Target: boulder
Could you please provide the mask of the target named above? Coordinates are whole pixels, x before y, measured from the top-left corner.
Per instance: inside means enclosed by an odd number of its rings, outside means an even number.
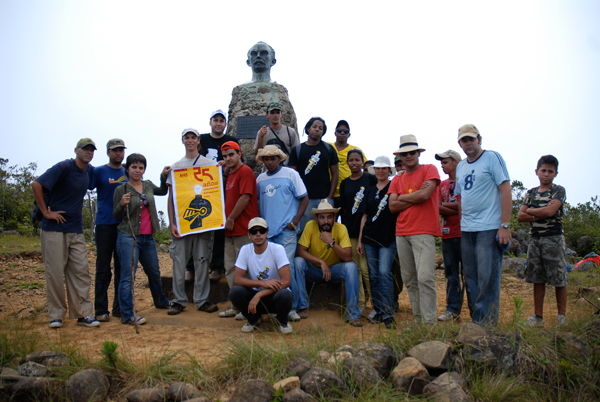
[[[450,362],[451,347],[447,344],[439,341],[428,341],[415,346],[408,351],[408,356],[413,357],[420,361],[426,368],[436,370],[446,370]]]
[[[282,388],[284,393],[288,393],[292,390],[300,387],[300,378],[297,376],[293,376],[282,380],[278,382],[273,385],[273,389],[277,392],[280,388]]]
[[[331,356],[327,361],[327,363],[333,366],[337,364],[342,363],[346,360],[348,359],[352,359],[353,356],[351,352],[346,351],[342,351],[340,352],[336,352],[333,354]]]
[[[69,364],[68,358],[65,353],[61,352],[51,351],[41,351],[28,354],[25,359],[26,361],[30,361],[41,364],[48,367],[61,367]]]
[[[358,356],[356,357],[351,357],[343,361],[343,366],[346,371],[360,388],[367,384],[372,385],[380,381],[381,377],[377,371],[367,359]]]
[[[508,257],[510,258],[504,258],[503,261],[503,269],[509,269],[515,272],[519,270],[523,273],[524,273],[525,265],[527,263],[527,259],[526,258],[522,258],[516,257],[512,258]]]
[[[22,364],[18,367],[18,374],[23,376],[30,377],[45,377],[48,373],[48,368],[45,366],[35,362],[29,361]]]
[[[106,375],[103,371],[96,369],[85,369],[76,373],[69,378],[58,394],[59,400],[68,400],[72,402],[81,402],[104,401],[108,395],[109,387],[109,381]]]
[[[498,365],[502,368],[510,368],[514,362],[513,355],[513,348],[510,343],[496,336],[482,336],[473,338],[466,344],[463,352],[469,359],[485,363],[494,363]],[[495,362],[490,356],[490,351],[495,359]]]
[[[10,389],[12,400],[17,401],[50,401],[56,393],[63,383],[63,381],[55,378],[47,378],[36,377],[32,378],[24,378],[13,385]]]
[[[394,349],[385,344],[379,343],[368,343],[360,347],[357,353],[357,356],[366,358],[370,362],[372,366],[379,374],[382,378],[387,376],[399,360],[401,360],[404,356],[398,356]]]
[[[14,369],[4,366],[2,369],[0,374],[3,376],[18,376],[20,375],[18,371]]]
[[[478,337],[485,336],[486,332],[483,328],[478,325],[471,322],[466,322],[461,325],[458,335],[455,339],[458,343],[468,343],[472,339]]]
[[[332,354],[326,351],[319,351],[317,357],[321,362],[326,363],[331,359],[332,355]]]
[[[273,394],[272,389],[268,382],[260,379],[251,379],[245,381],[238,385],[229,399],[229,402],[269,402],[273,400]]]
[[[190,383],[182,382],[175,382],[168,388],[167,393],[167,398],[175,402],[186,401],[190,399],[202,397],[202,395],[196,386]]]
[[[319,368],[313,368],[304,374],[301,379],[301,388],[306,392],[318,398],[322,396],[329,398],[333,398],[339,396],[342,391],[346,391],[347,387],[340,377],[332,371],[330,370]]]
[[[577,337],[571,333],[558,333],[556,336],[561,344],[561,351],[563,356],[569,360],[574,361],[585,360],[589,359],[591,355],[586,345],[583,340]]]
[[[309,370],[310,370],[311,366],[309,361],[303,358],[298,358],[291,363],[288,369],[290,373],[296,376],[301,377]]]
[[[446,372],[439,376],[434,380],[427,385],[424,389],[424,394],[433,394],[450,385],[455,384],[462,388],[466,391],[467,384],[466,380],[463,376],[456,372]]]
[[[352,346],[346,344],[341,346],[337,349],[336,348],[336,353],[339,352],[347,352],[351,354],[351,355],[355,355],[356,351],[355,350]]]
[[[409,392],[410,395],[417,395],[422,394],[424,388],[430,381],[430,377],[429,373],[423,364],[415,358],[411,357],[407,357],[402,360],[394,369],[391,374],[390,378],[396,389]]]
[[[593,261],[589,260],[584,262],[578,266],[574,268],[573,267],[573,271],[584,272],[586,272],[592,269],[598,268],[598,266]]]
[[[126,396],[127,402],[164,402],[165,398],[165,390],[161,388],[142,388],[131,392]]]
[[[317,402],[317,401],[314,397],[300,389],[301,388],[296,388],[291,391],[283,396],[283,402]]]

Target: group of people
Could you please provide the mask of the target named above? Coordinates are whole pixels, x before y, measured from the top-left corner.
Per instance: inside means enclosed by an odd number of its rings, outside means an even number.
[[[181,314],[188,305],[185,280],[194,280],[193,303],[198,310],[212,314],[219,308],[208,300],[211,282],[226,276],[231,304],[218,315],[247,321],[241,331],[252,332],[262,321],[262,314],[273,314],[283,335],[293,332],[290,322],[308,318],[310,301],[305,282],[345,282],[346,322],[360,328],[368,297],[374,305],[368,320],[394,328],[398,297],[393,282],[405,283],[415,322],[430,325],[460,317],[465,289],[472,322],[482,325],[498,323],[502,252],[511,242],[510,221],[512,206],[510,178],[501,154],[481,148],[482,138],[474,124],[463,125],[458,132],[458,144],[466,156],[465,160],[454,149],[435,154],[448,178],[442,182],[435,166],[418,162],[424,150],[413,135],[401,135],[393,165],[386,155],[368,161],[361,149],[348,143],[351,134],[348,122],[342,119],[335,127],[335,143],[321,140],[328,130],[324,120],[313,116],[304,127],[308,139],[301,144],[296,130],[281,123],[282,106],[273,102],[266,107],[269,124],[257,132],[254,150],[257,162],[263,164],[263,172],[256,177],[244,160],[237,139],[224,134],[228,119],[220,109],[210,114],[211,133],[203,134],[189,127],[180,134],[186,156],[162,170],[159,187],[142,178],[148,163],[142,154],[129,154],[123,167],[125,144],[120,138],[107,142],[108,164],[94,168],[89,164],[97,147],[89,137],[76,144],[75,158],[58,163],[33,182],[34,197],[43,215],[41,237],[45,266],[50,327],[61,328],[67,310],[63,280],[66,284],[70,318],[89,328],[109,320],[111,314],[125,324],[142,324],[147,320],[136,315],[130,290],[138,259],[147,275],[155,307],[167,309],[169,315]],[[560,323],[566,322],[566,277],[562,231],[562,205],[565,201],[565,189],[552,183],[559,164],[555,157],[543,156],[537,167],[541,187],[531,190],[519,214],[519,221],[532,222],[527,280],[534,284],[535,314],[527,321],[531,326],[542,323],[544,282],[556,286]],[[181,236],[178,229],[171,170],[217,164],[222,167],[226,222],[223,229]],[[154,234],[160,229],[153,195],[167,195],[173,266],[173,301],[166,298],[162,290]],[[88,187],[98,189],[96,228],[97,259],[94,309],[88,292],[91,284],[83,232],[82,199]],[[447,286],[445,312],[437,317],[437,298],[434,274],[437,237],[441,237]],[[107,293],[112,278],[110,262],[114,256],[115,298],[110,312]],[[393,276],[394,261],[399,261],[401,279]],[[547,258],[547,249],[552,249],[552,259]]]

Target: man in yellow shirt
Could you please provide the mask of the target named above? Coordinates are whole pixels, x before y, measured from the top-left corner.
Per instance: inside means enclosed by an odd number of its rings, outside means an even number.
[[[350,241],[346,227],[339,223],[335,222],[339,208],[333,208],[326,199],[322,199],[317,208],[313,208],[311,212],[315,219],[307,223],[299,241],[297,249],[297,256],[294,261],[296,269],[296,279],[299,291],[298,313],[301,318],[307,318],[309,302],[306,286],[306,278],[314,283],[332,282],[332,284],[344,279],[347,305],[346,321],[356,327],[362,327],[358,308],[359,274],[357,265],[352,260],[352,253]]]
[[[360,149],[359,147],[349,144],[348,139],[350,136],[350,131],[348,122],[344,120],[340,120],[337,124],[335,132],[336,141],[329,145],[333,145],[337,152],[339,160],[339,178],[334,197],[334,207],[340,207],[340,185],[342,181],[350,176],[351,172],[347,162],[347,154],[352,149]],[[361,149],[363,156],[363,160],[367,160],[367,159]]]

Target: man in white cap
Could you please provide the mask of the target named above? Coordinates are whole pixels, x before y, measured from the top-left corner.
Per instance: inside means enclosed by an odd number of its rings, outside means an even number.
[[[457,185],[456,192],[459,196],[459,212],[461,216],[461,246],[467,298],[473,322],[483,326],[489,323],[495,326],[499,317],[499,299],[503,249],[511,242],[510,221],[512,209],[512,200],[510,178],[505,162],[499,153],[481,148],[482,138],[477,128],[469,123],[459,128],[458,143],[468,157],[457,165],[456,175]]]
[[[170,254],[173,261],[173,292],[175,297],[168,310],[168,315],[175,315],[181,313],[188,304],[188,300],[185,291],[185,268],[191,254],[194,261],[195,272],[193,297],[195,306],[198,310],[210,313],[217,311],[218,307],[208,301],[210,286],[208,275],[210,257],[213,243],[213,232],[209,231],[197,234],[193,234],[182,237],[177,228],[177,219],[175,212],[172,176],[168,175],[167,182],[169,188],[168,211],[172,241],[170,248]],[[213,165],[217,162],[208,159],[199,154],[198,147],[200,140],[200,135],[196,129],[187,128],[182,131],[182,140],[186,153],[184,157],[171,166],[172,170],[191,167]]]
[[[282,245],[285,249],[287,257],[290,263],[291,279],[291,288],[293,295],[293,305],[289,315],[290,321],[297,321],[301,318],[296,311],[299,299],[299,290],[296,282],[294,261],[297,245],[297,232],[298,226],[308,204],[308,197],[306,188],[298,172],[293,169],[281,166],[281,162],[287,159],[285,153],[275,145],[268,145],[259,151],[256,161],[264,164],[266,171],[258,176],[257,180],[260,215],[266,220],[270,227],[269,236],[270,241]]]
[[[293,330],[288,320],[288,315],[292,305],[292,296],[289,288],[290,282],[289,262],[284,249],[281,245],[268,241],[269,231],[267,223],[264,219],[258,217],[251,220],[248,225],[248,236],[253,243],[242,246],[235,264],[235,286],[229,292],[231,301],[242,313],[248,322],[242,327],[242,332],[248,333],[254,331],[262,321],[262,314],[275,313],[281,334],[290,334]]]
[[[357,265],[352,260],[352,247],[346,227],[335,221],[340,208],[333,208],[327,199],[322,199],[318,207],[311,210],[312,215],[315,219],[308,221],[299,241],[295,261],[296,279],[299,290],[298,314],[303,318],[308,318],[309,299],[306,289],[306,278],[314,283],[330,282],[335,283],[344,279],[347,305],[346,321],[356,327],[362,327],[358,306],[359,286],[359,273]]]
[[[461,159],[460,155],[456,151],[448,150],[444,152],[436,154],[435,158],[441,161],[442,170],[450,177],[440,183],[438,195],[439,199],[439,210],[442,217],[442,250],[444,261],[445,276],[447,284],[446,297],[446,312],[438,317],[438,321],[446,321],[456,319],[460,316],[463,300],[463,290],[461,284],[461,241],[460,218],[458,214],[458,198],[460,198],[456,193],[456,168]]]
[[[433,165],[419,163],[419,155],[426,150],[418,146],[415,135],[403,135],[400,139],[400,148],[393,153],[401,157],[405,170],[401,176],[395,176],[390,186],[390,209],[392,213],[400,212],[396,224],[396,239],[402,278],[409,294],[414,320],[429,325],[435,325],[437,316],[437,300],[435,280],[435,236],[441,236],[439,214],[438,195],[436,189],[440,182],[440,178],[437,168]]]

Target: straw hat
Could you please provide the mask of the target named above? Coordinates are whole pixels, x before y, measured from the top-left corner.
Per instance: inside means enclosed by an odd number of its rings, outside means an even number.
[[[416,136],[410,134],[408,135],[404,135],[400,137],[400,148],[394,152],[395,155],[400,153],[414,151],[416,150],[424,153],[425,149],[419,147],[417,141]]]
[[[319,214],[330,213],[336,214],[339,212],[340,208],[335,208],[329,203],[327,199],[322,199],[319,204],[317,208],[313,208],[310,213],[316,218],[318,213]]]
[[[283,161],[287,159],[287,155],[278,147],[275,145],[266,145],[264,148],[260,149],[255,159],[256,159],[257,162],[262,163],[262,157],[267,156],[278,156],[282,159],[279,161]]]

